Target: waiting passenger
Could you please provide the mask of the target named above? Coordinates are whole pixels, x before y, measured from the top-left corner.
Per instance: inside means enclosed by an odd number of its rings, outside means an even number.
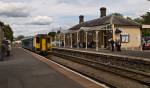
[[[120,40],[116,40],[115,44],[117,51],[121,51],[121,41]]]
[[[111,46],[111,50],[114,51],[114,40],[112,38],[108,40]]]
[[[10,53],[12,49],[11,47],[11,43],[10,40],[6,40],[5,44],[6,42],[5,46],[6,45],[7,52],[6,50],[7,56],[10,56]]]
[[[2,41],[1,50],[1,56],[0,61],[3,61],[6,53],[7,52],[6,43],[6,39],[5,37]]]

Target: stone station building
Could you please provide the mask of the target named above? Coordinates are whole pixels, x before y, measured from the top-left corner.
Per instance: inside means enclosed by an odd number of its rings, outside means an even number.
[[[73,48],[83,48],[87,49],[90,48],[94,48],[98,51],[100,49],[108,49],[110,48],[109,39],[111,39],[111,37],[114,41],[121,40],[121,48],[123,49],[130,50],[128,49],[136,50],[140,50],[141,48],[141,30],[142,26],[139,24],[130,20],[128,20],[122,17],[114,15],[106,15],[106,9],[107,8],[103,7],[99,9],[101,14],[99,18],[92,20],[84,22],[84,16],[82,15],[79,16],[79,24],[78,24],[74,26],[67,30],[69,31],[64,34],[63,43],[64,41],[64,47]],[[118,32],[120,33],[117,33]]]

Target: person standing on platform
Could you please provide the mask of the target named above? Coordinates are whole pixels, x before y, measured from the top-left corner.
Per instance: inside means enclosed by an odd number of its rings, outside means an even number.
[[[6,50],[7,56],[10,56],[10,53],[12,49],[11,46],[11,44],[10,40],[6,40],[6,43],[5,43],[7,51]]]
[[[119,39],[118,40],[117,39],[115,43],[117,51],[121,51],[121,40]]]
[[[114,40],[112,38],[110,39],[109,40],[111,47],[111,51],[114,51]]]
[[[116,35],[115,46],[117,51],[121,51],[121,47],[122,37],[121,35],[122,31],[118,29],[116,29],[115,34]]]
[[[6,47],[6,43],[5,45],[6,41],[6,39],[5,37],[2,41],[1,48],[1,56],[0,61],[3,61],[7,50]]]

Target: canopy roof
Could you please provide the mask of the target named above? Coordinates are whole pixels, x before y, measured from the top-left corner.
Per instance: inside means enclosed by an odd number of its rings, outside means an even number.
[[[150,29],[150,25],[142,25],[142,28],[146,29]]]

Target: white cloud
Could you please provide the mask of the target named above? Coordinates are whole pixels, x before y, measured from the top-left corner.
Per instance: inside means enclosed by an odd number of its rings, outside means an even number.
[[[31,8],[28,7],[24,4],[23,3],[15,2],[8,3],[0,1],[0,16],[11,17],[25,17],[29,16]]]
[[[146,0],[85,0],[87,1],[83,0],[1,0],[0,3],[0,16],[7,16],[5,17],[0,17],[1,20],[12,25],[13,29],[16,32],[13,34],[17,35],[21,34],[28,35],[32,35],[36,33],[40,33],[42,30],[42,33],[50,31],[53,29],[58,29],[58,27],[64,25],[68,28],[68,27],[72,27],[69,25],[75,25],[77,22],[78,24],[78,16],[81,15],[85,15],[85,19],[89,19],[87,20],[93,19],[99,17],[100,14],[99,9],[104,6],[107,8],[107,14],[110,14],[114,12],[122,13],[124,16],[128,16],[136,18],[143,14],[144,14],[148,11],[150,11],[150,2],[149,2]],[[33,9],[34,7],[34,11]]]
[[[73,1],[67,0],[54,0],[46,1],[48,0],[43,0],[41,1],[37,1],[37,5],[36,3],[35,7],[39,7],[40,6],[40,8],[38,8],[38,10],[33,13],[34,15],[38,14],[42,15],[46,15],[46,14],[50,16],[77,16],[82,14],[85,15],[95,16],[99,17],[99,8],[104,6],[107,7],[108,11],[106,12],[109,14],[113,12],[118,12],[123,14],[127,16],[136,17],[137,17],[142,14],[143,14],[148,11],[150,11],[150,2],[149,2],[146,0],[102,0],[85,0],[87,1],[81,0],[77,0]]]
[[[37,17],[33,17],[30,22],[29,24],[36,25],[50,25],[53,21],[54,20],[50,17],[46,16],[35,16]]]
[[[69,27],[65,25],[61,25],[60,27],[60,25],[56,23],[52,23],[51,25],[13,25],[11,26],[14,32],[15,32],[14,36],[17,37],[19,35],[32,36],[38,34],[45,33],[49,33],[51,31],[55,31],[60,30],[61,27],[61,30],[65,30]]]
[[[146,0],[124,0],[121,2],[116,3],[118,2],[114,3],[113,2],[111,6],[109,3],[108,8],[111,13],[114,12],[118,12],[124,14],[125,16],[129,16],[135,18],[140,16],[144,14],[149,11],[150,11],[150,2],[149,2]]]

